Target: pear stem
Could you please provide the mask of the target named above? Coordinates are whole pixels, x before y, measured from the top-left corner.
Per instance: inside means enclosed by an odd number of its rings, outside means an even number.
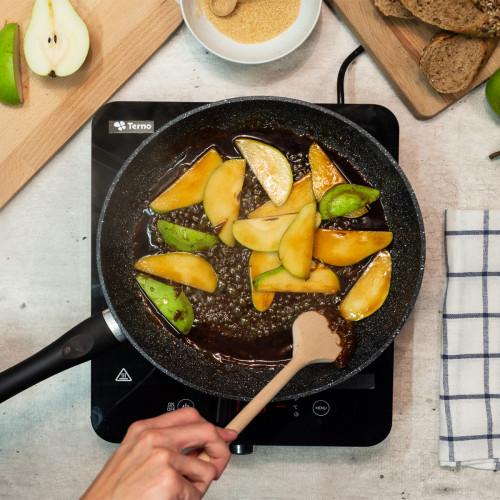
[[[498,151],[489,155],[489,158],[493,160],[494,159],[498,157],[500,157],[500,151]]]

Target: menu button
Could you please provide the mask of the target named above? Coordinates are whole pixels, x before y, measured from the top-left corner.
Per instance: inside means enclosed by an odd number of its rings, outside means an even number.
[[[329,405],[326,401],[322,400],[318,400],[313,404],[312,409],[314,414],[321,417],[326,415],[328,414],[330,410],[330,406]]]

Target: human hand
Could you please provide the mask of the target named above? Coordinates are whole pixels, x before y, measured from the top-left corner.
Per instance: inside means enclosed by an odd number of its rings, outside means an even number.
[[[230,453],[227,444],[237,438],[237,433],[233,430],[218,428],[208,422],[193,408],[184,408],[153,418],[136,422],[130,426],[123,441],[105,465],[103,469],[83,496],[81,500],[142,499],[182,500],[201,499],[212,482],[220,477],[230,458]],[[211,461],[200,460],[197,455],[203,450]],[[187,448],[192,451],[183,453]]]

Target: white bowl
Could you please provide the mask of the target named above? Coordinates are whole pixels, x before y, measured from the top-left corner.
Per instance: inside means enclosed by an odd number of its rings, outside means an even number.
[[[199,0],[181,0],[180,4],[184,21],[197,40],[208,50],[218,56],[229,61],[245,64],[259,64],[276,60],[290,53],[302,44],[310,34],[315,26],[319,17],[321,9],[321,0],[302,0],[298,17],[292,26],[276,37],[266,42],[251,44],[244,44],[237,42],[222,34],[208,21],[199,5]]]

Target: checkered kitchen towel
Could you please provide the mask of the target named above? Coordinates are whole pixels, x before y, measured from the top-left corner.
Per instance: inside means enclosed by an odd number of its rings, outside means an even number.
[[[447,288],[443,313],[443,334],[440,400],[440,422],[439,465],[455,467],[463,466],[500,471],[500,211],[464,210],[448,210],[445,219],[445,230],[447,270]]]

